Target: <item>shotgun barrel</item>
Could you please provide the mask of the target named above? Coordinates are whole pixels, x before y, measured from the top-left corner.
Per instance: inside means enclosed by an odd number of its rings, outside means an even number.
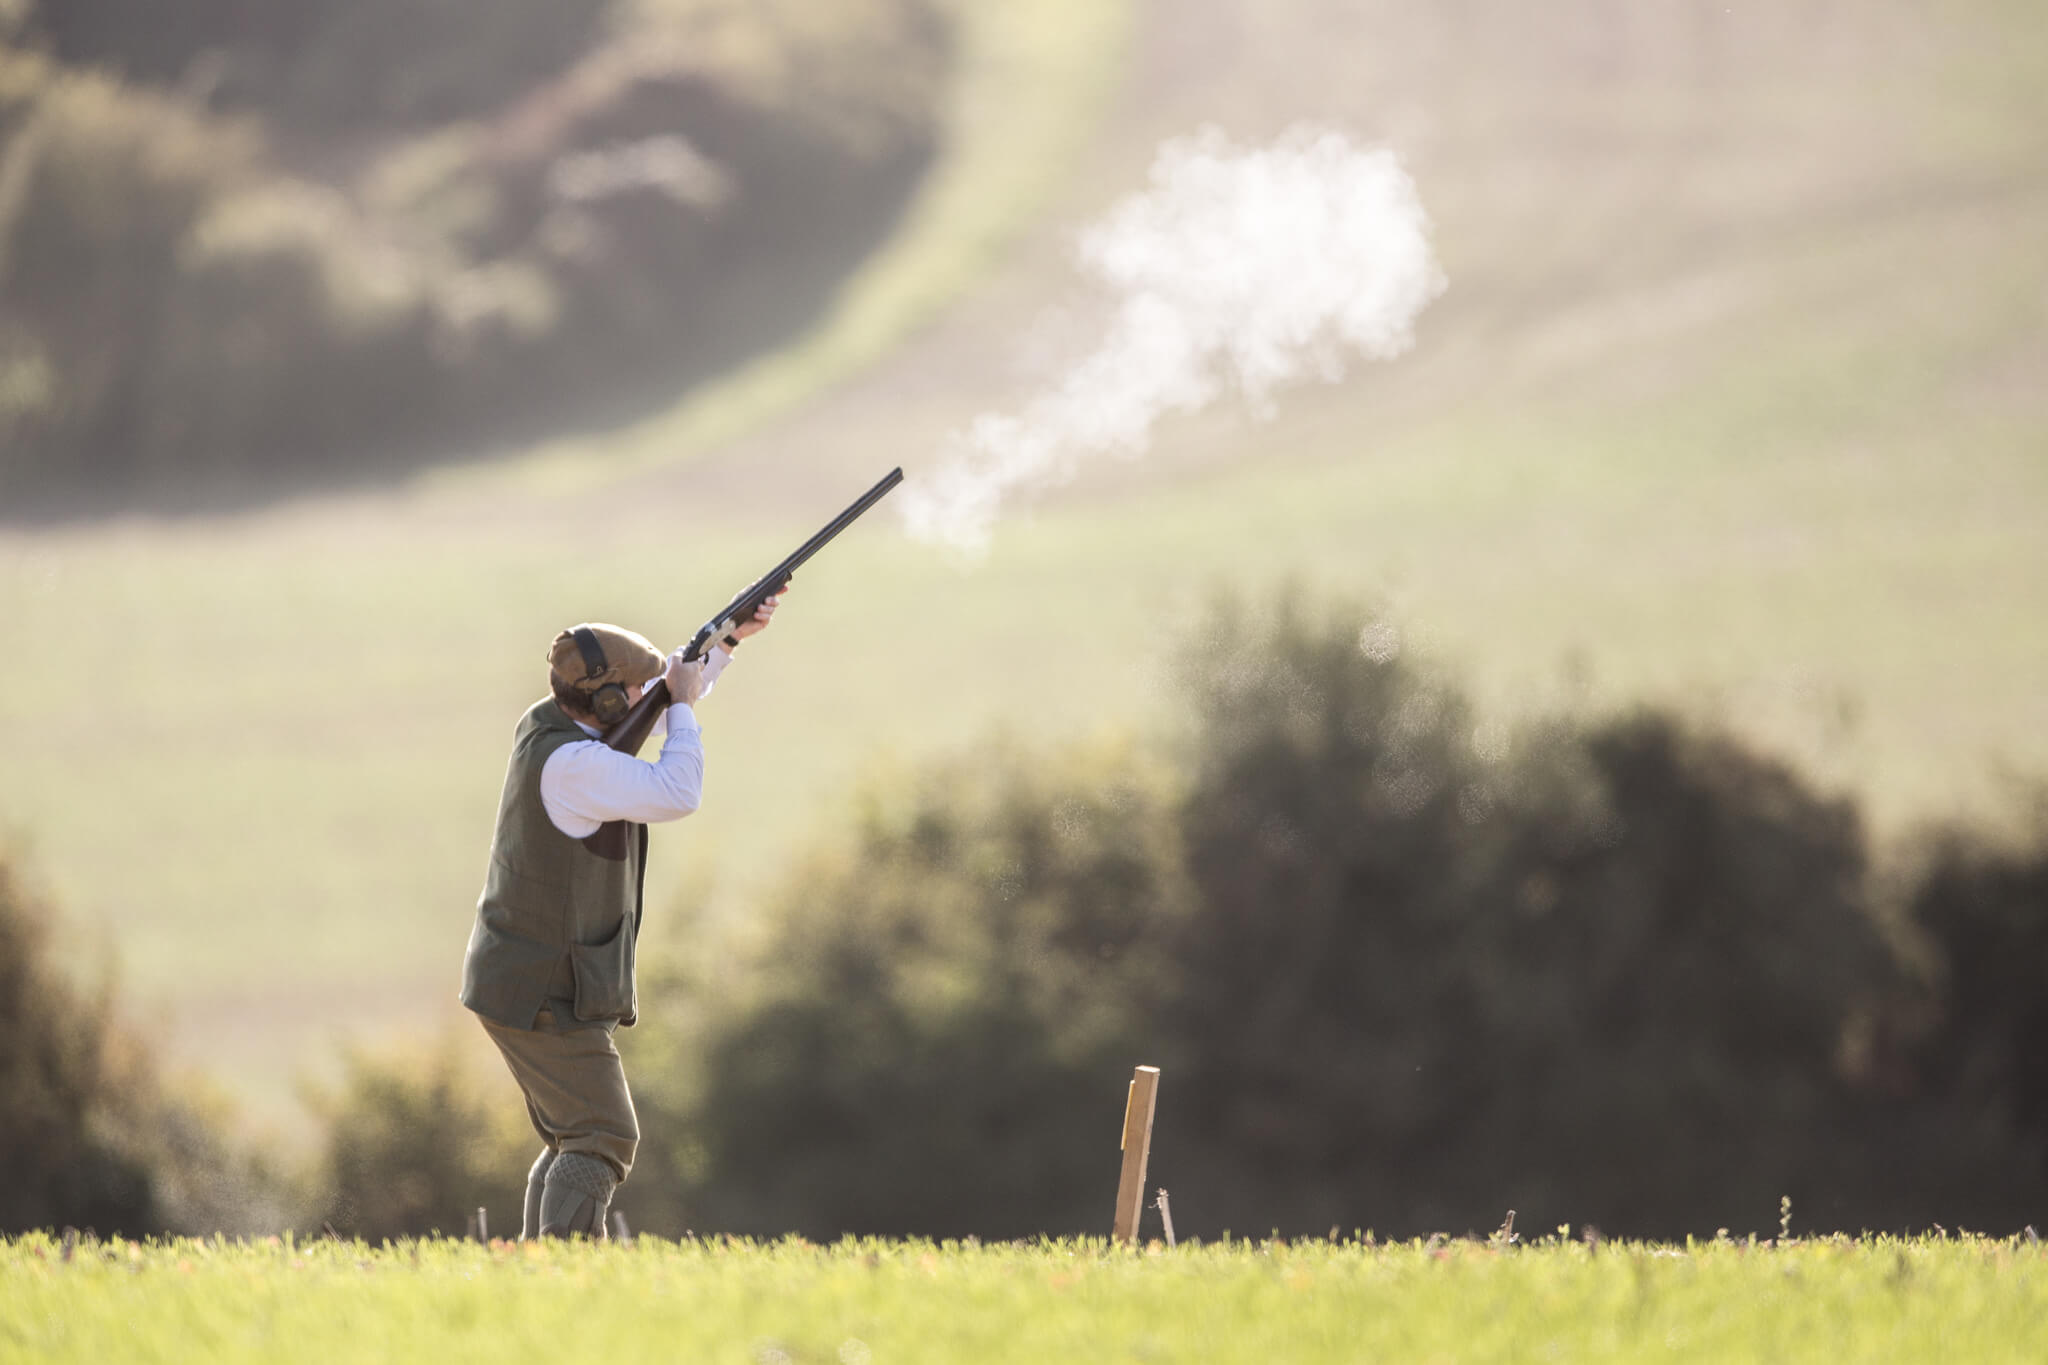
[[[891,471],[777,565],[740,592],[697,631],[685,649],[685,660],[696,660],[717,641],[728,638],[737,627],[750,619],[763,602],[786,587],[796,570],[904,479],[900,466]],[[607,746],[629,753],[637,752],[651,733],[656,718],[669,703],[669,691],[664,677],[651,681],[638,702],[602,736]]]

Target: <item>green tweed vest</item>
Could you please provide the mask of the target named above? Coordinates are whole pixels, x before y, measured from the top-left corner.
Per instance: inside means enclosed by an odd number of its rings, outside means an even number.
[[[533,705],[518,724],[502,795],[487,874],[465,960],[461,1001],[471,1010],[504,1026],[531,1030],[541,1009],[550,1008],[557,1027],[631,1025],[636,1017],[633,974],[643,888],[647,827],[615,821],[583,841],[562,833],[547,816],[539,789],[543,766],[557,748],[590,738],[549,698]]]

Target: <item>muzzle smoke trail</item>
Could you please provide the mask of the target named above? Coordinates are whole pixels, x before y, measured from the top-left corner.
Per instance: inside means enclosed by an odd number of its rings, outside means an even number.
[[[1270,414],[1277,390],[1312,379],[1337,381],[1353,352],[1373,360],[1393,357],[1412,345],[1414,318],[1446,285],[1428,242],[1428,221],[1410,178],[1390,151],[1360,151],[1337,131],[1298,125],[1266,148],[1240,149],[1214,128],[1163,144],[1152,165],[1149,188],[1122,201],[1080,237],[1080,264],[1109,293],[1109,318],[1099,342],[1060,381],[1014,413],[987,413],[949,440],[947,461],[904,493],[904,515],[913,536],[973,551],[984,549],[1005,495],[1070,480],[1082,460],[1098,454],[1139,455],[1162,415],[1196,411],[1234,390],[1260,415]]]

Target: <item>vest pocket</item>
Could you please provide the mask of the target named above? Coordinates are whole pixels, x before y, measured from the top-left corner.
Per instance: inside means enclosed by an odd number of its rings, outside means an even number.
[[[574,1013],[577,1020],[586,1022],[630,1018],[634,1015],[633,966],[634,937],[623,917],[613,935],[596,945],[571,944],[570,953],[575,990]]]

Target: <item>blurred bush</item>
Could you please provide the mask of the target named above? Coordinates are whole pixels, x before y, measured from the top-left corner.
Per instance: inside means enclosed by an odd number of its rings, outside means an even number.
[[[1950,826],[1925,835],[1907,900],[1910,923],[1924,938],[1930,964],[1927,1012],[1908,1039],[1915,1076],[1946,1104],[1991,1128],[2015,1130],[2038,1157],[2048,1162],[2048,788],[2035,793],[2029,830],[2016,839]]]
[[[0,865],[0,1033],[0,1163],[10,1174],[0,1185],[0,1229],[10,1232],[69,1224],[94,1227],[102,1233],[155,1231],[160,1221],[148,1169],[126,1150],[118,1135],[130,1117],[122,1082],[135,1057],[126,1055],[113,1029],[108,994],[88,995],[67,983],[48,961],[48,906],[30,894],[8,864]]]
[[[1781,1195],[1827,1227],[2014,1226],[2048,1187],[2027,1129],[2039,1016],[2040,874],[1953,853],[1935,861],[1911,907],[1950,966],[1939,988],[1916,972],[1905,925],[1878,912],[1857,812],[1726,735],[1658,714],[1483,728],[1454,689],[1404,658],[1393,627],[1354,609],[1312,618],[1283,604],[1270,614],[1223,608],[1192,641],[1183,671],[1192,725],[1172,762],[1154,767],[1137,752],[1052,759],[1003,748],[936,771],[872,805],[849,849],[804,865],[771,909],[747,971],[705,970],[670,983],[633,1046],[660,1057],[642,1113],[692,1225],[752,1232],[1011,1234],[1102,1229],[1111,1203],[1123,1083],[1136,1061],[1165,1068],[1152,1179],[1172,1189],[1182,1231],[1324,1232],[1334,1223],[1396,1233],[1490,1228],[1512,1207],[1533,1227],[1582,1222],[1637,1236],[1775,1229]],[[2014,1106],[1990,1121],[1957,1105],[1966,1093]],[[1926,992],[1938,988],[1950,1014],[1926,1035]]]
[[[313,1107],[327,1129],[314,1174],[316,1221],[327,1221],[343,1234],[375,1241],[407,1236],[463,1235],[479,1205],[489,1210],[494,1237],[518,1236],[527,1170],[542,1146],[515,1102],[508,1107],[504,1097],[518,1093],[508,1083],[493,1091],[469,1071],[451,1036],[415,1053],[351,1052],[338,1090],[313,1095]]]
[[[692,382],[795,334],[890,227],[936,147],[950,54],[949,30],[932,0],[870,0],[839,6],[685,0],[255,6],[224,0],[168,8],[136,0],[33,5],[0,53],[0,505],[19,516],[137,502],[174,506],[354,480],[671,401]]]
[[[1101,1138],[1120,1113],[1122,1075],[1172,976],[1164,947],[1187,899],[1164,780],[1129,753],[1111,750],[1048,764],[1007,752],[928,774],[905,792],[872,798],[848,849],[818,856],[792,875],[761,950],[773,968],[752,975],[738,996],[720,986],[741,978],[698,964],[696,979],[652,983],[653,1010],[628,1044],[652,1161],[634,1175],[635,1197],[651,1214],[664,1157],[690,1225],[768,1234],[796,1228],[823,1235],[854,1228],[1021,1235],[1048,1225],[1080,1226],[1115,1193]]]
[[[312,1171],[294,1168],[279,1157],[277,1145],[236,1138],[234,1116],[219,1090],[191,1077],[168,1078],[135,1030],[122,1022],[111,988],[83,991],[51,960],[52,906],[30,890],[8,858],[0,857],[0,1170],[0,1234],[73,1226],[106,1236],[174,1233],[260,1235],[328,1220],[345,1232],[372,1238],[462,1232],[479,1204],[491,1209],[498,1235],[517,1235],[526,1169],[540,1147],[518,1108],[469,1073],[451,1038],[409,1056],[352,1053],[338,1089],[313,1097],[326,1132]]]
[[[183,0],[175,6],[138,0],[35,0],[27,25],[64,63],[110,70],[149,84],[187,84],[227,107],[257,111],[305,128],[428,123],[476,114],[562,67],[594,40],[611,6],[606,0],[502,0],[485,10],[463,0],[302,0],[289,6],[233,0]]]
[[[0,1234],[71,1226],[134,1236],[165,1232],[275,1231],[286,1211],[285,1183],[273,1166],[227,1138],[229,1118],[217,1096],[192,1082],[165,1083],[148,1048],[117,1017],[110,988],[88,993],[73,985],[51,960],[52,907],[28,888],[9,860],[0,861],[0,1091]]]

